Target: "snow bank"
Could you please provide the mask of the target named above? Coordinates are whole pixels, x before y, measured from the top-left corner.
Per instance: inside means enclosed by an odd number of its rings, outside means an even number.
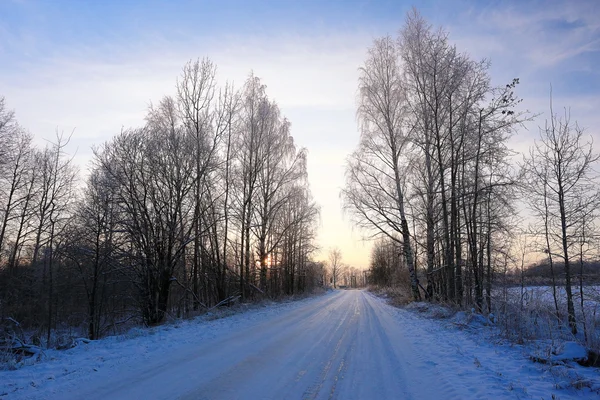
[[[420,316],[441,321],[431,321],[443,325],[445,329],[458,329],[463,331],[477,342],[478,346],[494,348],[496,353],[501,352],[515,356],[515,350],[519,354],[525,364],[527,359],[532,364],[531,368],[540,368],[554,383],[557,388],[567,390],[580,390],[576,393],[593,393],[600,396],[600,370],[596,368],[589,368],[583,367],[577,363],[586,364],[591,352],[583,345],[569,338],[573,337],[548,328],[549,324],[546,320],[541,319],[539,308],[530,309],[531,313],[518,315],[514,314],[498,315],[491,313],[487,316],[476,313],[473,309],[469,311],[456,311],[442,305],[423,302],[414,302],[403,308]],[[521,322],[532,332],[538,329],[545,329],[545,335],[538,336],[532,335],[531,340],[523,341],[514,340],[518,337],[505,334],[504,327],[496,324],[498,319],[504,322],[511,321],[515,324],[519,322],[519,318],[532,318]],[[538,296],[543,295],[546,301],[552,298],[545,289],[534,288],[528,291],[528,305],[537,304]],[[518,382],[520,372],[513,375],[510,371],[499,371],[499,374],[511,376]],[[461,352],[477,354],[476,350],[461,345]],[[474,363],[484,365],[481,356],[474,356]],[[526,393],[528,384],[522,388]],[[561,400],[565,395],[560,395]]]

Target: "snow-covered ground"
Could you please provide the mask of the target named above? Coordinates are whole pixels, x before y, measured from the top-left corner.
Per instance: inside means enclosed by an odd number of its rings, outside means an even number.
[[[66,351],[46,351],[43,361],[12,371],[0,371],[0,399],[331,399],[482,399],[523,398],[543,399],[596,398],[597,394],[586,388],[574,390],[569,383],[588,373],[568,365],[558,369],[531,362],[525,347],[490,344],[487,328],[454,319],[435,320],[408,310],[394,308],[366,291],[351,290],[331,292],[319,297],[252,310],[223,319],[188,321],[149,330],[133,330],[127,335],[107,338]]]
[[[498,299],[502,299],[503,296],[508,296],[514,299],[520,298],[522,294],[525,307],[531,304],[535,305],[539,302],[554,306],[553,290],[551,286],[526,286],[522,290],[520,286],[514,286],[503,289],[495,289],[494,296]],[[586,310],[594,310],[600,308],[600,286],[584,286],[584,306]],[[566,307],[566,294],[564,286],[557,286],[556,291],[557,301],[560,307]],[[578,285],[573,285],[572,292],[576,310],[581,311],[581,304],[580,289]]]

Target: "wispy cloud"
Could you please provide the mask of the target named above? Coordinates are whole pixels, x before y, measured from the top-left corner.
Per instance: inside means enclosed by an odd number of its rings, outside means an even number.
[[[358,69],[373,38],[389,33],[393,34],[401,27],[409,2],[375,2],[353,1],[343,4],[312,1],[281,4],[228,1],[225,6],[218,2],[187,3],[139,2],[89,3],[89,7],[78,7],[79,2],[43,2],[29,1],[4,3],[0,1],[0,93],[17,112],[18,120],[41,140],[52,138],[56,129],[68,132],[75,128],[71,150],[77,149],[82,164],[91,155],[90,146],[107,140],[125,127],[142,124],[148,104],[174,92],[175,80],[187,60],[207,56],[217,64],[220,81],[230,80],[241,86],[251,70],[262,79],[291,122],[296,143],[309,149],[309,175],[316,200],[323,206],[320,238],[325,249],[336,244],[345,247],[348,261],[367,266],[369,249],[355,244],[361,233],[351,231],[349,223],[342,218],[338,194],[343,182],[343,162],[359,141],[355,115]],[[423,14],[435,24],[445,26],[461,51],[467,51],[475,58],[492,58],[492,81],[502,85],[517,77],[522,79],[517,93],[524,98],[523,107],[537,113],[547,111],[550,84],[554,85],[555,107],[572,106],[572,116],[600,140],[600,117],[596,115],[600,100],[600,77],[597,66],[600,62],[600,3],[594,1],[532,2],[456,2],[426,2],[422,9]],[[514,138],[517,148],[526,149],[537,134],[537,125],[543,124],[543,116]]]
[[[451,38],[457,41],[459,49],[466,50],[475,58],[491,58],[493,82],[499,85],[507,83],[514,77],[519,77],[521,82],[516,92],[523,98],[522,107],[540,115],[513,139],[518,150],[525,150],[538,135],[537,126],[542,125],[549,112],[550,87],[552,86],[555,107],[571,107],[573,118],[588,128],[589,134],[600,140],[600,120],[596,109],[600,106],[600,73],[597,68],[600,57],[600,2],[593,1],[510,2],[491,3],[486,7],[470,7],[455,20],[446,25],[451,34]]]
[[[522,57],[528,64],[531,69],[555,66],[562,62],[568,61],[580,55],[600,51],[600,20],[597,16],[600,12],[600,6],[598,2],[592,1],[575,1],[571,2],[542,2],[536,3],[522,2],[504,7],[482,9],[476,16],[474,30],[479,30],[496,35],[496,40],[505,43],[510,47],[504,49]]]

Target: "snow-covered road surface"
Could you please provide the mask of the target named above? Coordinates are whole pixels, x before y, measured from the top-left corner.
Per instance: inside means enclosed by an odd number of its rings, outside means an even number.
[[[449,328],[440,321],[429,320],[407,311],[394,308],[365,291],[349,290],[335,292],[286,306],[253,318],[235,315],[211,326],[208,322],[209,333],[201,323],[164,332],[153,338],[156,351],[150,343],[142,354],[126,352],[146,337],[131,339],[112,345],[106,354],[98,353],[102,348],[86,350],[85,359],[74,353],[70,367],[63,368],[64,361],[48,361],[45,368],[37,365],[0,373],[0,379],[13,379],[12,383],[0,386],[0,398],[95,399],[393,399],[454,399],[551,398],[551,393],[558,393],[560,398],[579,398],[583,395],[574,391],[556,391],[554,378],[546,376],[540,366],[531,363],[517,350],[490,345],[464,332]],[[40,377],[51,368],[72,369],[73,374],[57,371],[49,378]],[[120,351],[119,346],[129,356],[111,361],[109,354]],[[25,387],[19,381],[31,378],[32,384]]]

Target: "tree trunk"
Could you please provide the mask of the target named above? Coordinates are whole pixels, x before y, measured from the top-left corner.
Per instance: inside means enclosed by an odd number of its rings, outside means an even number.
[[[559,182],[559,192],[558,190],[561,225],[562,243],[564,260],[565,276],[565,288],[567,296],[568,323],[572,333],[577,335],[577,327],[573,301],[570,262],[568,251],[568,245],[566,213],[565,207],[564,192],[562,185],[562,182]]]

